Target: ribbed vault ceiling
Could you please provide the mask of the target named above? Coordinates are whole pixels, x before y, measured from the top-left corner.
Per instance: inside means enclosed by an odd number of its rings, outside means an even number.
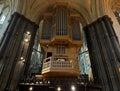
[[[82,14],[87,15],[89,15],[88,11],[87,11],[90,6],[90,0],[27,0],[27,11],[25,13],[28,17],[32,17],[33,19],[37,20],[39,16],[40,17],[43,13],[44,12],[48,9],[46,8],[50,8],[48,7],[52,6],[57,2],[64,2],[68,3],[71,7],[72,8],[76,9],[77,10]]]
[[[110,8],[115,7],[120,6],[120,0],[5,0],[8,1],[10,4],[10,6],[12,10],[11,10],[12,12],[16,11],[21,13],[25,15],[25,16],[33,21],[37,22],[35,23],[39,23],[39,22],[41,18],[43,13],[46,12],[47,8],[49,8],[49,7],[54,5],[57,2],[65,2],[69,4],[71,8],[73,8],[77,10],[78,11],[85,22],[88,23],[95,20],[97,18],[101,16],[105,15],[105,14],[110,12]],[[0,0],[0,2],[6,1],[4,0]]]
[[[23,1],[25,5],[26,10],[25,8],[25,11],[22,13],[25,13],[25,15],[35,21],[39,22],[39,20],[41,16],[46,10],[48,8],[51,6],[52,6],[57,2],[67,2],[71,7],[72,8],[76,9],[77,10],[78,10],[82,17],[83,18],[84,18],[86,22],[88,22],[92,21],[100,16],[104,15],[107,11],[108,13],[108,9],[112,7],[110,5],[114,2],[120,2],[120,0],[26,0],[26,3],[25,0]],[[22,3],[21,5],[23,5]]]

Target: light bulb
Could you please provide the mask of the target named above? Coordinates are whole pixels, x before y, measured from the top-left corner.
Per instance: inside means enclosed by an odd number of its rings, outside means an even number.
[[[25,33],[30,34],[30,32],[28,31]]]
[[[31,87],[30,86],[29,91],[32,91],[33,89],[33,87]]]
[[[75,89],[75,86],[72,85],[71,88],[72,91],[75,91],[76,87]]]
[[[26,38],[26,39],[23,40],[26,42],[30,41]]]
[[[22,57],[19,59],[23,60],[25,58]]]
[[[57,91],[61,91],[61,87],[59,87],[58,86]]]

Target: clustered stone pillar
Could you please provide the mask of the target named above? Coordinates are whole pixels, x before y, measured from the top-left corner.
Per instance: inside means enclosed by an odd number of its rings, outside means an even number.
[[[91,61],[92,71],[93,69],[94,81],[97,83],[101,85],[101,87],[102,91],[120,91],[120,74],[118,69],[118,65],[120,61],[120,46],[118,42],[117,37],[114,31],[112,24],[112,22],[108,16],[103,16],[94,22],[90,24],[85,27],[84,28],[86,35],[87,43],[89,51]]]
[[[33,44],[34,46],[34,41],[36,33],[36,31],[38,27],[36,24],[18,13],[15,12],[12,16],[9,24],[7,28],[3,38],[0,44],[0,91],[15,91],[16,88],[18,83],[19,82],[21,77],[26,78],[28,71],[29,66],[32,52]]]

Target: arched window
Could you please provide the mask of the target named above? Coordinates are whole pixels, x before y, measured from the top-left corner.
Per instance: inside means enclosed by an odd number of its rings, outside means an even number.
[[[83,28],[82,24],[80,22],[80,27],[82,31],[81,30],[82,34],[83,46],[82,46],[78,56],[78,60],[80,61],[80,66],[79,66],[80,68],[81,74],[84,74],[82,75],[87,74],[89,76],[89,80],[90,79],[94,78],[92,76],[92,72],[90,60],[89,55],[87,44],[86,37],[84,32],[82,28]]]
[[[114,12],[115,15],[120,25],[120,10],[118,10]]]
[[[9,12],[9,7],[4,7],[6,8],[3,8],[0,14],[1,14],[0,17],[0,25],[1,27],[4,22]]]
[[[31,59],[29,70],[29,73],[32,77],[32,75],[40,73],[42,69],[42,63],[43,55],[41,51],[41,48],[39,43],[38,32],[37,32],[34,42],[33,50],[32,54]]]
[[[8,18],[9,20],[8,16],[9,12],[10,14],[9,9],[10,11],[9,4],[8,0],[3,0],[2,2],[1,0],[0,7],[0,42],[1,42],[3,35],[6,29],[8,24]]]

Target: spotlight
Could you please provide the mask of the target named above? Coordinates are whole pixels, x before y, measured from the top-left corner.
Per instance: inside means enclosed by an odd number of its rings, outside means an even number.
[[[21,60],[24,62],[25,62],[25,59]]]
[[[19,59],[23,60],[25,58],[22,57]]]
[[[81,85],[84,85],[84,82],[81,82]]]
[[[29,91],[32,91],[33,89],[32,85],[29,89]]]
[[[31,81],[31,85],[34,85],[33,81],[32,83]]]
[[[72,63],[72,60],[70,60],[70,63]]]
[[[48,46],[50,45],[46,45],[46,48],[50,47]]]
[[[40,81],[40,84],[44,83]]]
[[[61,87],[57,87],[57,91],[61,91]]]
[[[72,91],[76,91],[74,90],[76,89],[74,85],[72,85],[71,88]]]
[[[38,82],[35,83],[38,84]]]
[[[26,38],[26,39],[23,40],[26,42],[30,41]]]
[[[28,81],[27,83],[24,84],[29,85]]]
[[[28,31],[25,33],[30,34],[30,32]]]
[[[50,81],[48,81],[48,84],[50,84]]]
[[[118,15],[120,18],[120,13]]]
[[[24,57],[22,57],[19,59],[23,62],[25,62],[25,61]]]

